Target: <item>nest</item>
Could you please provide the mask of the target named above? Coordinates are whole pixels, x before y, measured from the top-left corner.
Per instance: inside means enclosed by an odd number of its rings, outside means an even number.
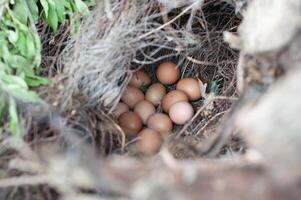
[[[207,92],[212,92],[209,85],[215,84],[215,96],[224,98],[217,98],[205,107],[206,98],[193,103],[195,110],[204,109],[197,112],[192,121],[186,127],[176,127],[174,131],[176,136],[187,137],[196,137],[197,142],[201,138],[209,138],[217,127],[223,116],[231,106],[233,99],[236,95],[235,74],[238,53],[223,42],[223,31],[235,31],[240,21],[231,5],[216,1],[196,1],[185,7],[170,8],[155,1],[136,1],[125,1],[99,2],[91,16],[83,22],[74,40],[70,40],[59,58],[56,67],[57,73],[53,79],[53,86],[41,92],[44,97],[52,104],[58,107],[66,116],[70,125],[82,133],[78,135],[89,137],[91,142],[95,144],[98,137],[102,138],[111,137],[110,142],[101,141],[102,152],[109,152],[113,149],[124,149],[124,135],[110,114],[118,102],[134,71],[142,68],[150,74],[153,82],[157,82],[154,72],[159,63],[167,60],[171,60],[178,64],[181,71],[181,77],[193,77],[201,80],[208,85]],[[99,129],[95,127],[95,123]]]
[[[65,47],[59,57],[53,59],[58,61],[46,74],[53,75],[51,87],[39,89],[40,95],[56,108],[57,113],[62,113],[66,126],[72,127],[78,136],[93,146],[95,150],[103,155],[114,153],[127,152],[135,156],[125,139],[125,135],[110,114],[118,102],[133,73],[137,70],[142,68],[151,76],[152,82],[157,82],[155,74],[156,67],[162,62],[170,60],[177,63],[181,71],[181,77],[192,77],[200,80],[207,85],[207,93],[214,94],[214,99],[210,100],[204,98],[192,104],[197,113],[186,126],[176,126],[173,131],[174,133],[165,143],[177,158],[188,158],[192,148],[194,157],[200,156],[204,150],[209,148],[216,136],[217,128],[230,107],[236,95],[235,75],[238,53],[223,42],[223,31],[236,31],[240,20],[231,5],[217,1],[196,1],[185,7],[171,8],[155,1],[136,1],[125,1],[99,2],[97,6],[90,17],[84,20],[76,36],[71,41],[58,36],[58,46],[51,51],[44,51],[47,55],[52,52],[54,57],[62,47],[62,40]],[[243,153],[244,145],[234,147],[230,145],[220,152],[224,154],[235,149]],[[27,128],[27,130],[36,130],[36,132],[45,132],[39,128]],[[174,86],[169,86],[166,90],[171,90]],[[39,133],[29,133],[30,137]],[[56,130],[54,135],[62,131]],[[45,41],[49,40],[46,34]],[[52,132],[50,126],[48,131]],[[182,146],[184,150],[178,146]]]

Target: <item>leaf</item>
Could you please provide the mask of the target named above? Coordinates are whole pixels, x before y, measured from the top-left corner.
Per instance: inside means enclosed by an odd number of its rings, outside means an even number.
[[[22,101],[29,102],[43,102],[36,93],[28,90],[28,87],[25,81],[26,80],[24,80],[18,76],[11,75],[5,74],[6,73],[0,71],[0,85],[2,89],[3,90],[10,95]]]
[[[25,79],[26,76],[34,76],[35,74],[34,70],[34,66],[32,65],[27,65],[29,66],[25,66],[18,68],[21,70],[18,70],[17,75],[20,76],[21,76],[22,72],[24,74],[23,78]]]
[[[9,42],[15,45],[18,40],[18,32],[12,31],[13,30],[9,30],[7,31],[8,35],[8,38]]]
[[[4,63],[0,61],[0,71],[3,71],[7,73],[12,73],[13,70],[5,63]]]
[[[81,0],[75,0],[75,3],[77,10],[85,16],[89,15],[90,13],[88,8],[86,4]]]
[[[2,91],[1,90],[0,88],[0,120],[1,118],[2,119],[4,111],[6,108],[6,100],[4,96]],[[0,127],[1,125],[1,120],[0,121]]]
[[[48,4],[50,8],[54,9],[56,5],[54,1],[55,0],[47,0]]]
[[[26,38],[26,49],[27,47],[26,57],[29,59],[33,58],[35,56],[36,52],[35,42],[33,37],[32,34],[28,34]]]
[[[15,100],[11,97],[9,99],[9,128],[12,133],[15,136],[20,139],[21,137],[21,133],[19,125],[19,121],[17,112],[17,108]]]
[[[142,84],[139,88],[143,93],[146,93],[147,89],[148,91],[148,86],[146,84]]]
[[[49,8],[48,2],[45,0],[40,0],[40,2],[43,8],[45,15],[46,20],[48,18]]]
[[[55,10],[51,8],[49,10],[49,14],[46,20],[48,24],[49,24],[52,29],[53,32],[56,32],[58,27],[58,17]]]
[[[27,0],[28,6],[34,21],[35,22],[37,22],[39,17],[39,10],[37,4],[37,0]]]
[[[60,1],[62,0],[54,0],[55,2],[56,7],[56,11],[58,18],[58,19],[62,24],[65,20],[65,8],[62,2]]]
[[[46,78],[35,76],[29,76],[25,78],[25,80],[28,85],[28,86],[33,87],[42,86],[40,85],[45,85],[49,84],[49,80]]]
[[[28,13],[25,7],[21,1],[20,0],[16,1],[13,9],[14,15],[21,23],[26,24],[27,24],[28,16],[29,18]]]
[[[0,72],[0,83],[2,83],[2,85],[7,85],[14,84],[18,85],[23,88],[26,89],[28,89],[28,87],[25,81],[21,78],[17,76],[5,74],[4,72]],[[6,87],[2,86],[3,90],[5,90],[5,88]]]
[[[38,34],[34,34],[33,36],[34,38],[36,49],[36,56],[35,56],[33,64],[35,65],[36,69],[39,69],[39,67],[41,63],[42,58],[41,57],[41,43],[40,38]]]
[[[78,19],[76,19],[73,23],[71,27],[71,35],[77,34],[76,33],[80,25],[80,20]]]
[[[20,32],[17,28],[17,32],[19,32],[19,37],[17,42],[16,45],[21,54],[21,55],[25,56],[26,54],[27,49],[26,44],[26,36],[21,30]]]
[[[66,9],[67,7],[67,10],[72,11],[72,7],[70,2],[66,0],[61,0],[61,2]]]
[[[11,84],[6,86],[5,91],[6,91],[12,96],[25,102],[34,102],[32,103],[42,102],[42,101],[36,93],[25,89],[15,84]]]
[[[8,65],[14,68],[21,69],[27,67],[31,67],[31,63],[26,59],[23,57],[19,55],[10,54],[7,58],[6,61]]]

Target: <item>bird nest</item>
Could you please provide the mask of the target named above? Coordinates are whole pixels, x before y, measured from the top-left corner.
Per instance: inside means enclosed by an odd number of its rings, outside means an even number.
[[[188,77],[197,78],[207,85],[206,94],[201,100],[192,103],[197,114],[184,126],[176,126],[170,138],[166,143],[169,147],[184,142],[189,150],[193,146],[198,155],[202,154],[203,145],[197,145],[207,139],[212,142],[218,126],[225,114],[236,99],[235,68],[239,54],[223,42],[223,31],[236,31],[240,20],[231,5],[217,1],[196,1],[186,6],[173,7],[153,1],[136,1],[113,1],[109,4],[100,1],[91,16],[84,20],[75,38],[69,41],[59,58],[55,69],[56,73],[52,87],[42,91],[42,95],[53,105],[66,116],[66,123],[76,130],[77,136],[85,138],[87,142],[92,144],[95,149],[105,155],[115,152],[129,152],[125,136],[111,114],[120,99],[123,92],[134,72],[142,68],[150,75],[152,82],[156,82],[155,69],[162,62],[171,60],[177,64],[181,72],[181,77]],[[175,86],[168,86],[167,90],[171,90]],[[242,147],[234,147],[240,151]],[[228,150],[233,151],[232,146]]]

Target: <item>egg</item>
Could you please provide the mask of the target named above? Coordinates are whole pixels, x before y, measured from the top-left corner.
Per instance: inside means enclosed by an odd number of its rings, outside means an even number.
[[[174,103],[182,101],[188,101],[188,98],[184,92],[177,90],[173,90],[166,94],[162,100],[162,107],[164,111],[168,113],[170,108]]]
[[[163,134],[167,134],[171,132],[172,130],[173,125],[171,120],[170,119],[168,115],[161,113],[155,113],[151,115],[147,121],[147,124],[148,128],[152,129],[158,132]]]
[[[171,107],[169,113],[170,118],[175,124],[182,125],[189,121],[193,116],[194,112],[193,108],[190,103],[183,101],[175,103]]]
[[[142,120],[145,125],[146,123],[146,122],[149,116],[155,112],[155,108],[153,104],[150,102],[146,100],[144,100],[139,102],[135,105],[134,110],[134,112],[137,113]]]
[[[136,87],[138,88],[144,84],[145,85],[149,85],[151,82],[151,80],[149,76],[142,70],[139,70],[135,72],[132,77],[129,83],[130,86]]]
[[[142,128],[142,121],[140,117],[134,112],[130,111],[129,111],[120,115],[120,116],[118,119],[119,124],[121,128],[122,128],[126,135],[131,136],[135,136]]]
[[[179,78],[180,74],[180,70],[179,69],[176,65],[175,63],[171,62],[164,62],[159,65],[156,71],[156,75],[158,80],[163,84],[168,85],[175,83]]]
[[[182,91],[188,96],[189,100],[193,101],[197,100],[201,98],[201,89],[199,83],[200,82],[196,79],[190,78],[184,78],[177,83],[176,88],[178,90]]]
[[[155,105],[155,106],[159,106],[157,105],[161,104],[161,100],[162,100],[166,93],[166,89],[165,88],[162,84],[158,83],[154,83],[156,84],[151,85],[148,89],[145,95],[145,99],[149,101]]]
[[[117,118],[123,113],[129,111],[129,108],[127,104],[120,102],[119,102],[115,108],[112,114],[113,114],[113,116]]]
[[[123,102],[129,106],[129,108],[133,109],[136,104],[137,103],[143,100],[144,100],[144,96],[143,92],[138,89],[138,88],[131,86],[127,86],[123,93],[121,98]]]
[[[138,150],[142,153],[146,154],[147,155],[152,155],[159,151],[161,144],[161,140],[160,135],[157,131],[147,128],[146,128],[142,130],[138,135],[140,139],[137,144]]]

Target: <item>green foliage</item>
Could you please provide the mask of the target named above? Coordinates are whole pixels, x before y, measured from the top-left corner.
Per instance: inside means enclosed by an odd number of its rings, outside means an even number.
[[[146,93],[146,92],[148,89],[148,85],[144,84],[142,84],[139,89],[144,93]]]
[[[27,102],[43,102],[36,93],[30,90],[31,87],[35,87],[47,84],[49,80],[39,76],[41,60],[41,41],[35,26],[41,17],[46,21],[54,32],[58,31],[59,24],[63,23],[67,20],[71,20],[75,14],[79,13],[81,17],[89,14],[88,6],[81,0],[3,0],[0,4],[0,120],[0,130],[2,130],[2,123],[8,119],[10,131],[17,137],[21,136],[17,109],[16,104],[16,100]],[[91,3],[91,0],[87,2]]]

